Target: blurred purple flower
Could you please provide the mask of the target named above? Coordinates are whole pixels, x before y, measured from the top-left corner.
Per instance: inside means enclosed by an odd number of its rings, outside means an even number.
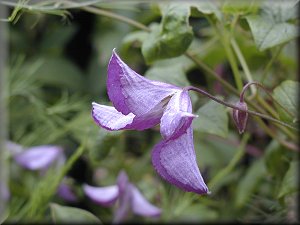
[[[121,130],[126,129],[143,130],[154,126],[160,123],[160,130],[163,140],[155,146],[152,152],[152,163],[159,174],[167,181],[186,191],[194,192],[200,194],[205,194],[209,193],[208,189],[201,175],[197,165],[195,152],[193,142],[193,131],[191,125],[193,119],[198,116],[192,114],[192,104],[187,90],[173,85],[147,79],[134,71],[121,60],[114,50],[108,66],[108,70],[107,87],[108,95],[114,106],[114,107],[102,105],[93,102],[92,115],[96,123],[100,126],[108,130]]]
[[[118,200],[118,207],[114,215],[113,223],[119,223],[125,220],[131,212],[141,216],[150,217],[157,217],[161,215],[161,210],[147,201],[136,187],[136,186],[129,182],[126,173],[123,171],[121,171],[117,179],[117,184],[115,185],[104,187],[95,187],[85,184],[83,188],[85,194],[96,203],[105,206],[109,206],[113,205]]]
[[[64,178],[58,187],[57,191],[57,195],[63,199],[68,202],[76,202],[78,199],[72,188],[72,184],[69,182],[69,178]]]
[[[47,170],[51,164],[52,164],[56,161],[63,160],[63,150],[60,146],[50,145],[43,145],[39,146],[36,146],[28,148],[26,148],[21,152],[14,155],[14,159],[18,164],[27,169],[32,170]]]

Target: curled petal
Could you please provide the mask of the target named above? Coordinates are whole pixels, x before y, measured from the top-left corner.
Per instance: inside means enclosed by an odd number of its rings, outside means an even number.
[[[84,193],[91,199],[96,203],[101,205],[108,206],[109,206],[115,203],[119,195],[119,189],[117,185],[110,186],[104,187],[95,187],[85,184],[83,186]]]
[[[22,166],[28,169],[33,170],[47,169],[53,162],[61,156],[62,156],[62,148],[58,146],[48,145],[42,145],[40,146],[32,147],[24,150],[24,151],[19,154],[14,155],[14,158],[17,163]]]
[[[135,214],[143,216],[153,217],[160,216],[161,212],[161,210],[147,201],[140,192],[134,185],[130,184],[131,189],[132,193],[132,209]]]
[[[131,113],[127,115],[123,115],[121,112],[117,111],[114,107],[97,104],[97,103],[93,102],[92,105],[92,115],[95,122],[100,126],[106,129],[111,130],[117,130],[129,128],[132,123],[135,116],[135,115]]]
[[[190,98],[188,94],[188,91],[182,91],[174,94],[170,100],[167,106],[161,119],[161,123],[160,130],[161,134],[164,139],[175,139],[182,135],[182,134],[186,132],[187,128],[191,126],[192,120],[196,117],[198,117],[196,115],[192,114],[192,106]]]
[[[162,115],[163,109],[159,106],[156,107],[156,111],[154,110],[144,115],[140,116],[136,116],[132,113],[125,115],[115,109],[114,107],[102,105],[92,102],[92,116],[95,122],[100,126],[108,130],[118,130],[129,129],[142,130],[147,129],[154,126],[158,124]]]
[[[208,189],[201,175],[196,161],[196,157],[194,149],[193,140],[192,128],[190,126],[186,133],[176,139],[172,140],[164,140],[157,144],[154,148],[152,152],[152,162],[156,170],[164,179],[182,189],[189,192],[194,192],[200,194],[205,194],[209,193]]]
[[[141,116],[151,112],[152,110],[156,111],[155,107],[159,105],[167,98],[173,94],[181,88],[161,82],[156,81],[152,81],[138,74],[122,61],[115,51],[114,49],[108,66],[108,70],[107,89],[109,98],[112,102],[117,111],[121,112],[125,115],[132,113],[137,116]]]

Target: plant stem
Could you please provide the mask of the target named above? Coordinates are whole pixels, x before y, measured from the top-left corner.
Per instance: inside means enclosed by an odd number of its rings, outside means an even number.
[[[299,130],[298,129],[286,123],[276,119],[267,115],[263,114],[250,110],[246,110],[242,108],[236,106],[230,103],[228,103],[218,98],[217,98],[203,90],[202,89],[191,86],[188,86],[183,89],[188,90],[192,90],[197,92],[208,97],[213,100],[221,104],[234,109],[241,111],[246,112],[252,115],[258,116],[262,118],[266,119],[290,128],[295,130]]]
[[[239,94],[239,93],[232,85],[222,78],[220,76],[204,63],[196,57],[190,53],[188,52],[186,52],[185,55],[193,61],[197,65],[202,69],[204,69],[208,74],[212,76],[221,83],[227,89],[234,94],[238,96]]]
[[[253,82],[253,79],[248,66],[240,49],[235,39],[233,38],[231,38],[231,44],[237,56],[244,71],[246,77],[248,81],[249,82]],[[252,95],[255,95],[257,91],[255,86],[250,86]]]
[[[215,175],[208,184],[208,186],[210,189],[214,189],[216,185],[222,178],[227,176],[234,168],[244,155],[246,153],[245,148],[250,136],[248,133],[245,133],[242,138],[241,142],[235,154],[227,166]]]
[[[7,212],[6,207],[9,196],[8,183],[7,184],[8,178],[8,163],[6,159],[7,152],[6,147],[6,142],[8,135],[8,118],[6,96],[6,90],[7,86],[6,81],[6,75],[5,70],[8,51],[7,44],[6,36],[7,32],[7,24],[3,22],[0,22],[0,81],[0,225],[5,218]],[[7,17],[7,7],[0,7],[0,18]]]
[[[15,220],[21,220],[30,221],[35,220],[34,223],[43,218],[41,218],[43,214],[47,207],[50,199],[55,193],[60,183],[66,174],[83,153],[85,148],[85,142],[79,146],[58,173],[55,168],[50,171],[45,178],[41,180],[33,192],[28,202],[22,209],[14,219]]]
[[[241,91],[243,87],[243,83],[241,77],[239,73],[238,66],[234,55],[231,48],[230,41],[231,37],[230,33],[225,30],[223,25],[220,27],[219,27],[214,23],[211,20],[209,16],[206,16],[207,19],[211,25],[215,30],[219,37],[223,46],[229,62],[231,67],[236,85],[239,92]]]
[[[297,146],[292,143],[287,142],[283,140],[276,135],[273,130],[268,127],[263,121],[261,118],[257,117],[255,117],[257,123],[258,121],[258,123],[264,130],[268,135],[279,142],[280,144],[288,149],[298,152],[299,152],[299,150],[298,146]]]
[[[80,7],[84,10],[93,13],[111,18],[124,22],[137,28],[145,31],[150,32],[151,30],[146,26],[140,23],[126,17],[114,13],[108,12],[110,11],[102,10],[102,9],[90,6],[86,6],[84,7]]]
[[[262,73],[260,82],[262,83],[264,82],[266,78],[270,67],[274,62],[277,58],[282,50],[284,46],[284,44],[282,44],[282,45],[278,47],[275,53],[275,55],[274,53],[271,59],[266,66],[263,71],[263,73]]]

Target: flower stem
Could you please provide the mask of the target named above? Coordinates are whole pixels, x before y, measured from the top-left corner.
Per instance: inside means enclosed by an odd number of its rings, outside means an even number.
[[[284,46],[284,44],[282,44],[282,45],[278,47],[276,51],[273,55],[271,59],[266,66],[263,71],[263,73],[262,73],[260,82],[263,83],[267,76],[270,66],[272,65],[279,55]]]
[[[240,101],[243,101],[244,99],[244,95],[247,90],[249,86],[254,85],[258,86],[263,89],[266,93],[272,100],[275,103],[279,106],[288,114],[292,117],[295,116],[290,112],[283,106],[274,98],[273,97],[269,90],[268,90],[260,83],[255,81],[251,81],[253,82],[248,83],[244,86],[242,91],[240,95]]]
[[[246,112],[252,115],[258,116],[260,117],[271,121],[277,123],[295,130],[299,130],[298,129],[286,123],[276,119],[267,115],[250,110],[246,110],[242,108],[236,106],[230,103],[228,103],[218,98],[217,98],[203,90],[202,89],[191,86],[188,86],[183,89],[188,90],[192,90],[197,92],[208,97],[213,100],[228,107],[245,112]]]
[[[105,16],[124,22],[137,28],[148,32],[152,31],[149,28],[141,23],[137,22],[136,21],[120,15],[114,13],[108,12],[110,11],[103,10],[99,8],[90,6],[81,7],[81,9],[82,9],[89,12],[100,15]]]
[[[233,37],[231,40],[231,44],[237,56],[244,71],[246,77],[248,81],[249,82],[253,82],[253,79],[248,66],[240,49],[235,39]],[[255,86],[250,86],[252,95],[255,95],[257,90],[256,90]]]
[[[226,167],[216,174],[208,184],[208,186],[210,189],[214,189],[216,188],[216,184],[223,178],[227,176],[234,168],[244,155],[246,153],[245,148],[250,136],[248,133],[245,133],[242,138],[241,142],[235,154],[229,163]]]
[[[276,135],[276,133],[265,124],[261,118],[257,117],[255,117],[257,123],[258,121],[258,123],[270,137],[271,137],[283,146],[291,150],[296,151],[298,152],[299,150],[298,146],[297,146],[292,143],[286,142],[288,141],[283,140]]]

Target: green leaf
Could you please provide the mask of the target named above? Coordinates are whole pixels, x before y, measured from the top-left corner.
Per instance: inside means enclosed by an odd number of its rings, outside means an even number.
[[[268,146],[265,150],[265,154],[264,159],[266,168],[268,172],[269,173],[273,176],[278,177],[276,178],[282,179],[284,175],[289,167],[289,159],[286,154],[286,150],[285,150],[281,147],[277,141],[273,140]]]
[[[282,44],[291,40],[298,36],[297,31],[297,26],[291,23],[289,20],[295,18],[295,13],[296,5],[298,1],[286,1],[288,2],[281,1],[271,2],[267,2],[263,5],[261,11],[259,15],[250,15],[246,17],[250,27],[252,33],[254,37],[255,43],[259,50],[263,51],[263,50]]]
[[[200,1],[196,2],[190,3],[192,14],[192,16],[200,16],[203,14],[208,15],[206,14],[211,15],[209,14],[215,15],[217,19],[221,21],[223,17],[222,13],[221,12],[218,7],[219,7],[215,1]]]
[[[44,59],[44,63],[45,62],[34,74],[34,76],[38,78],[39,82],[49,85],[58,86],[64,88],[68,88],[71,90],[78,91],[82,90],[86,87],[85,82],[84,78],[83,80],[83,75],[79,69],[73,64],[69,61],[64,58],[48,58]]]
[[[235,206],[237,207],[241,207],[245,205],[250,197],[251,197],[257,188],[258,186],[259,181],[266,175],[266,172],[263,159],[262,158],[252,163],[251,167],[247,170],[245,175],[242,178],[238,184],[235,195],[236,196],[235,201]]]
[[[256,13],[258,9],[258,5],[256,0],[246,1],[241,1],[237,0],[237,1],[230,0],[226,0],[223,4],[222,6],[222,10],[224,13],[233,14],[237,14],[241,15],[251,13]]]
[[[192,29],[189,25],[188,19],[190,15],[190,7],[186,4],[172,3],[167,5],[163,5],[162,10],[162,21],[160,25],[154,24],[150,27],[151,31],[147,38],[145,40],[142,45],[142,53],[147,63],[151,63],[156,60],[170,58],[179,56],[185,52],[191,43],[193,39],[193,34]]]
[[[130,46],[135,45],[141,45],[147,38],[149,34],[145,31],[135,31],[128,34],[123,38],[122,45],[122,49],[123,51],[127,51],[130,47]]]
[[[278,86],[274,89],[273,94],[274,99],[278,101],[283,107],[281,107],[277,104],[275,104],[281,119],[287,122],[294,122],[297,120],[298,108],[298,91],[300,87],[300,83],[291,80],[288,80],[284,81]]]
[[[55,223],[85,223],[102,224],[100,220],[95,216],[91,213],[85,210],[73,207],[62,206],[58,204],[52,203],[50,205],[52,218]]]
[[[199,117],[194,119],[193,123],[193,127],[196,131],[208,133],[220,136],[221,137],[227,137],[228,133],[228,116],[226,112],[226,108],[222,105],[211,100],[203,106],[198,109],[195,113],[195,114],[200,116]]]
[[[283,179],[280,190],[278,196],[278,198],[281,198],[287,195],[289,195],[299,191],[298,179],[299,165],[299,161],[294,161],[290,163],[290,166]]]
[[[174,58],[156,61],[147,71],[145,75],[147,78],[173,84],[179,86],[185,86],[189,85],[189,82],[186,77],[186,72],[193,66],[193,62],[191,60],[184,56]]]

